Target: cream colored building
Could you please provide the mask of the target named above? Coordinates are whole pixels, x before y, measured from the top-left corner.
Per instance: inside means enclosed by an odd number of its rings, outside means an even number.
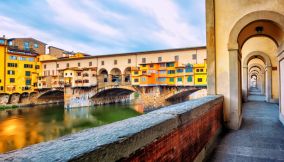
[[[264,96],[263,100],[267,102],[276,103],[280,102],[280,120],[284,121],[284,86],[281,84],[284,83],[284,56],[283,52],[284,30],[284,1],[274,0],[256,0],[252,1],[248,0],[206,0],[207,47],[208,57],[208,94],[223,94],[225,98],[224,107],[224,117],[228,126],[233,129],[239,129],[242,120],[242,102],[250,100],[251,95],[256,92]],[[256,82],[254,86],[250,84],[254,77]]]
[[[121,82],[130,82],[129,77],[131,72],[131,67],[138,67],[139,64],[163,61],[164,62],[174,61],[178,61],[180,65],[185,65],[189,63],[194,64],[199,63],[203,63],[206,58],[206,47],[202,46],[203,47],[197,47],[174,49],[162,50],[152,51],[138,52],[130,53],[114,54],[93,56],[81,57],[76,58],[52,59],[41,59],[42,67],[42,81],[48,80],[49,76],[55,76],[60,75],[60,71],[65,69],[76,68],[97,68],[98,82],[103,82],[113,80],[115,76],[122,75]]]

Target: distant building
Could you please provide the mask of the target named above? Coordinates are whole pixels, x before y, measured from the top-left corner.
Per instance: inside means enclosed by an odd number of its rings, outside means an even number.
[[[24,52],[25,51],[29,51],[33,53],[42,54],[46,54],[46,43],[44,43],[40,41],[33,38],[10,38],[12,39],[7,39],[7,44],[11,50],[12,49],[14,51]]]

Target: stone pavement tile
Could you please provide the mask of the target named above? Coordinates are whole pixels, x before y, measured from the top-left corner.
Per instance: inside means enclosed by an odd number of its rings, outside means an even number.
[[[211,156],[214,161],[242,161],[240,162],[249,161],[256,162],[260,161],[271,162],[275,161],[276,162],[284,161],[284,129],[283,125],[279,122],[278,115],[279,111],[278,106],[279,105],[262,102],[248,102],[243,105],[243,121],[241,129],[237,131],[232,131],[232,130],[225,132],[219,140],[218,144],[215,149],[215,152]]]

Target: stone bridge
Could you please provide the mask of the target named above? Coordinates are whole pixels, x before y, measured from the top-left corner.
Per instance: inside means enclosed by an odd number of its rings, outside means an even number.
[[[156,108],[160,107],[165,106],[168,100],[173,100],[181,98],[186,98],[192,93],[198,90],[205,88],[206,87],[193,87],[189,86],[185,87],[163,86],[149,86],[145,87],[139,86],[133,86],[129,83],[109,83],[105,84],[101,84],[96,87],[86,88],[77,88],[65,87],[64,94],[64,99],[65,107],[67,108],[88,106],[105,104],[121,102],[125,102],[130,100],[130,95],[135,92],[137,95],[135,96],[139,96],[137,102],[142,103],[143,107],[150,108]]]

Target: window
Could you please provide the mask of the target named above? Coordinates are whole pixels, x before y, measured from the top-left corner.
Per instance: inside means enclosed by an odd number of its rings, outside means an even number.
[[[158,80],[161,82],[165,82],[166,80],[166,78],[159,78]]]
[[[67,62],[66,67],[69,68],[69,63],[68,64]]]
[[[78,62],[78,66],[79,68],[81,64]]]
[[[65,77],[66,76],[69,74],[65,73]]]
[[[145,67],[146,67],[146,64],[144,64],[140,66]]]
[[[153,68],[155,66],[152,64],[150,64],[150,68]]]
[[[147,78],[143,77],[142,76],[141,81],[145,82],[147,80],[145,79]]]
[[[8,45],[11,46],[13,45],[13,41],[8,41]]]
[[[59,64],[56,64],[56,67],[59,68]]]
[[[104,65],[104,61],[101,61],[101,65]]]
[[[114,65],[117,65],[117,60],[114,60]]]
[[[30,71],[26,71],[25,74],[25,76],[31,76],[31,72]]]
[[[72,73],[69,74],[72,76]]]
[[[33,68],[33,65],[31,64],[24,64],[24,68]]]
[[[198,82],[202,82],[204,80],[202,78],[198,78]]]
[[[0,88],[0,90],[2,90],[3,92],[4,89],[2,85]]]
[[[89,66],[92,66],[92,62],[89,62]]]
[[[17,60],[17,57],[15,56],[9,56],[9,59],[12,60]]]
[[[179,56],[177,54],[174,58],[175,61],[179,61]]]
[[[77,75],[80,76],[81,76],[81,72],[78,72]]]
[[[199,69],[196,69],[196,72],[199,72]]]
[[[146,58],[142,58],[142,63],[146,63]]]
[[[137,82],[135,83],[139,82],[139,79],[134,79],[134,82]]]
[[[26,61],[26,58],[24,57],[18,57],[18,59],[22,61]]]
[[[192,59],[195,60],[197,59],[197,54],[192,54]]]
[[[9,79],[10,83],[15,83],[15,78],[11,78]]]
[[[174,82],[175,78],[169,78],[170,83],[171,82]]]
[[[35,59],[33,58],[28,58],[28,61],[33,62],[34,62]]]
[[[183,78],[181,77],[177,78],[178,83],[179,82],[182,82]]]
[[[31,79],[26,79],[26,85],[31,85]]]
[[[166,67],[166,65],[167,64],[164,63],[160,64],[160,67]]]
[[[187,82],[192,82],[192,76],[188,76],[187,78]]]
[[[128,64],[132,63],[131,62],[131,59],[128,59]]]
[[[162,57],[158,57],[158,62],[161,62],[162,61]]]
[[[15,75],[15,71],[13,70],[8,70],[7,73],[9,75]]]
[[[147,71],[142,71],[142,75],[143,75],[147,74]]]
[[[168,74],[175,74],[175,70],[168,70]]]
[[[24,49],[27,50],[29,49],[29,42],[24,42]]]
[[[192,72],[193,71],[192,67],[188,66],[187,68],[186,66],[186,72]]]
[[[17,63],[8,63],[8,67],[17,67]]]
[[[201,69],[200,68],[200,72],[203,72],[205,70]]]
[[[38,48],[39,47],[37,43],[34,43],[34,48]]]
[[[46,69],[46,63],[44,66],[44,69]]]
[[[177,73],[183,73],[183,69],[177,69],[177,71],[176,69]]]
[[[5,42],[2,38],[0,41],[0,44],[5,44]]]
[[[166,74],[166,70],[162,70],[158,72],[160,73],[158,74]]]
[[[137,75],[140,73],[137,71],[135,71],[134,74]]]
[[[166,67],[174,67],[174,63],[172,62],[170,63],[166,63]]]
[[[40,66],[39,65],[35,65],[35,69],[40,69]]]

